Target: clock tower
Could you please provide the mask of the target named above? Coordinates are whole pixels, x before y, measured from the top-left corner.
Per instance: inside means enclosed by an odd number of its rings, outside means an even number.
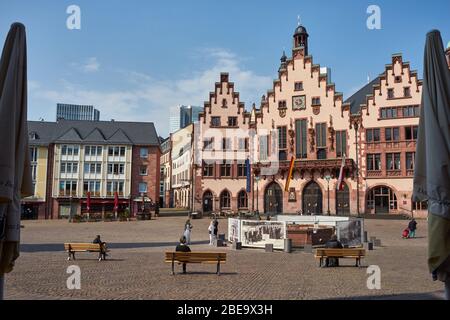
[[[303,48],[306,57],[308,54],[308,38],[309,36],[307,32],[306,28],[299,23],[299,24],[295,31],[294,36],[294,49],[299,48]]]

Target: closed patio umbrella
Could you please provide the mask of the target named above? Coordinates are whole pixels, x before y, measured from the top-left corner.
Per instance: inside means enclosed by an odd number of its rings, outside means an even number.
[[[27,113],[27,63],[25,27],[19,23],[14,23],[11,27],[4,46],[0,62],[0,145],[1,149],[0,158],[0,299],[3,294],[3,276],[13,270],[15,260],[19,257],[21,198],[33,195],[28,142]]]
[[[440,280],[445,282],[446,292],[446,299],[450,299],[450,72],[446,61],[440,31],[434,30],[427,34],[425,52],[422,103],[420,122],[418,135],[414,183],[414,192],[413,197],[415,201],[423,201],[428,200],[428,207],[429,211],[428,220],[429,229],[428,262],[429,268],[433,275],[434,280]]]
[[[87,198],[86,202],[87,212],[87,218],[89,222],[91,207],[91,193],[89,192],[87,192]]]
[[[118,192],[115,192],[114,195],[114,205],[115,219],[117,220],[118,209],[119,203]]]

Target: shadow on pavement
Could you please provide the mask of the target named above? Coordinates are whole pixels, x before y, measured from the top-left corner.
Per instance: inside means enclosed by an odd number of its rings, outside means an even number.
[[[149,242],[147,243],[107,243],[108,249],[129,249],[144,248],[167,247],[171,247],[175,248],[178,242]],[[64,245],[56,243],[57,244],[22,244],[20,247],[21,252],[31,253],[44,252],[64,252]],[[193,241],[190,245],[205,245],[209,244],[209,241]]]
[[[213,275],[218,276],[234,275],[238,275],[238,273],[234,272],[221,272],[220,275],[218,275],[214,272],[213,271],[211,272],[191,272],[187,271],[187,273],[177,272],[176,271],[174,276],[178,276],[201,275]]]
[[[422,293],[412,293],[393,295],[368,296],[349,297],[345,298],[337,298],[331,300],[444,300],[444,291],[438,291],[440,292]]]

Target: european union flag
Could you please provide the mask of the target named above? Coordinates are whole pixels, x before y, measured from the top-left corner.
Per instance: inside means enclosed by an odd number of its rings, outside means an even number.
[[[250,161],[248,158],[245,162],[246,167],[247,183],[247,187],[246,189],[247,193],[251,192],[251,172]]]

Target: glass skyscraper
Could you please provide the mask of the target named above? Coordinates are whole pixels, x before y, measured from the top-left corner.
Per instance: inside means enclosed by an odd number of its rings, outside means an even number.
[[[57,104],[57,112],[56,119],[57,121],[62,119],[67,120],[77,120],[96,121],[100,121],[100,111],[89,105],[85,105],[63,104]]]
[[[172,109],[170,117],[170,133],[173,133],[179,130],[184,128],[193,123],[198,122],[199,113],[203,111],[203,108],[198,106],[184,106],[182,105]]]

